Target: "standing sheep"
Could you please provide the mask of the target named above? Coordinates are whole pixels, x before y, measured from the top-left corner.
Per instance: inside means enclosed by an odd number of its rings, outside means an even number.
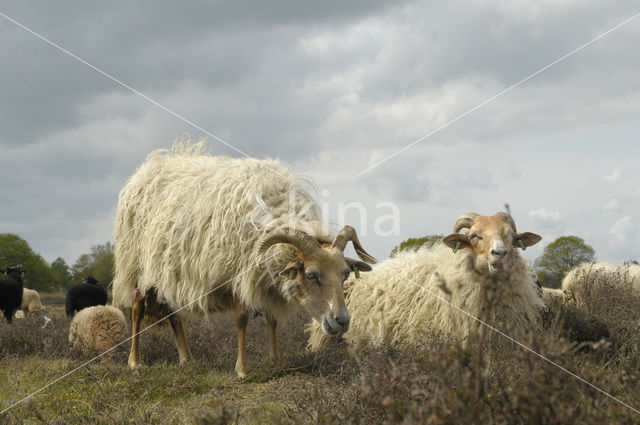
[[[20,308],[23,296],[23,286],[22,277],[23,271],[22,266],[18,265],[19,266],[10,266],[5,270],[6,276],[0,278],[0,311],[2,311],[8,323],[12,323],[14,311]]]
[[[74,317],[69,328],[69,340],[73,349],[87,355],[94,355],[102,353],[110,349],[123,341],[127,339],[127,325],[124,315],[121,310],[112,306],[94,306],[81,309]],[[104,355],[103,360],[109,359],[110,355]]]
[[[108,297],[106,289],[100,285],[100,282],[91,276],[86,276],[81,283],[73,286],[67,291],[66,300],[66,313],[68,318],[72,317],[74,313],[88,307],[99,305],[106,305]]]
[[[444,238],[442,244],[412,252],[402,252],[382,263],[360,280],[351,279],[345,284],[347,307],[352,315],[351,329],[343,336],[350,343],[379,345],[387,341],[399,346],[412,346],[425,338],[425,331],[431,330],[454,336],[466,343],[479,337],[482,324],[459,310],[482,320],[517,340],[527,334],[536,323],[543,304],[531,271],[517,251],[517,247],[528,247],[540,241],[541,237],[530,232],[518,233],[512,217],[504,212],[489,217],[470,213],[459,217],[454,227],[454,233]],[[327,339],[314,323],[310,325],[310,347],[317,350]],[[493,342],[501,342],[497,333],[490,333]],[[467,234],[457,233],[464,228],[470,229]]]
[[[340,334],[348,329],[350,318],[344,303],[342,286],[355,264],[362,271],[370,270],[368,264],[344,257],[343,252],[348,241],[352,241],[357,253],[364,261],[375,262],[363,249],[353,228],[345,226],[334,239],[325,230],[316,204],[297,178],[276,160],[238,159],[203,155],[204,142],[192,145],[176,143],[172,149],[153,152],[129,180],[120,194],[114,232],[116,246],[113,290],[114,304],[122,308],[132,307],[133,334],[129,365],[135,368],[140,362],[137,337],[145,311],[179,311],[199,316],[232,309],[238,333],[237,373],[242,377],[248,369],[245,335],[249,310],[264,312],[270,327],[270,356],[276,360],[280,353],[277,337],[277,322],[286,319],[298,306],[309,312],[326,334]],[[169,317],[181,363],[192,358],[179,314],[174,314]]]

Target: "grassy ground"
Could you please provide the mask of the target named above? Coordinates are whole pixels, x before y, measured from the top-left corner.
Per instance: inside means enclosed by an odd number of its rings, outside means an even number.
[[[640,415],[525,350],[494,351],[491,347],[477,345],[465,348],[429,335],[415,350],[402,352],[391,347],[353,352],[338,343],[316,354],[305,351],[304,315],[283,326],[280,333],[283,358],[276,365],[268,360],[268,333],[264,319],[260,317],[249,322],[249,357],[253,368],[246,379],[238,379],[233,371],[236,354],[235,330],[232,319],[221,317],[211,322],[188,322],[187,331],[195,361],[182,367],[177,364],[177,353],[168,328],[146,333],[141,337],[144,366],[132,372],[126,365],[128,343],[117,352],[112,361],[91,363],[0,416],[0,424],[128,424],[317,423],[328,424],[351,423],[458,423],[533,424],[573,423],[577,424],[640,423]],[[575,306],[547,316],[547,332],[539,332],[527,343],[540,353],[635,408],[640,408],[640,331],[637,327],[640,311],[634,317],[632,309],[640,306],[627,303],[630,310],[623,321],[617,314],[614,323],[607,323],[606,308],[595,307],[594,312]],[[13,325],[0,324],[0,409],[7,407],[82,364],[87,359],[69,351],[62,296],[54,295],[42,297],[56,328],[41,329],[41,318],[17,319]],[[605,333],[608,339],[595,343],[569,343],[563,336],[596,341]]]

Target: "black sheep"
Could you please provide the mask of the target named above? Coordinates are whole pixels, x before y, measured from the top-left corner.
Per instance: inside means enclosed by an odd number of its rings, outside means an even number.
[[[67,291],[66,300],[66,313],[68,317],[72,317],[75,312],[91,306],[102,305],[106,305],[107,299],[107,292],[93,276],[86,276],[81,283],[72,287]]]
[[[11,323],[15,310],[19,309],[22,302],[23,292],[23,286],[22,277],[23,271],[21,266],[11,266],[6,269],[6,277],[0,277],[0,309],[3,313],[8,323]]]

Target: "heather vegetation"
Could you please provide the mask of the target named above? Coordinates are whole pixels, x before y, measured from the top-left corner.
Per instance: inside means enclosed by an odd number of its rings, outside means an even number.
[[[563,367],[634,408],[640,407],[640,300],[631,290],[631,281],[607,282],[590,276],[583,286],[589,294],[545,314],[543,329],[522,342],[549,360],[545,360],[520,347],[500,351],[483,341],[465,348],[441,336],[427,334],[413,351],[400,351],[391,346],[355,351],[337,342],[317,353],[308,352],[300,320],[293,320],[281,330],[283,357],[277,364],[268,359],[268,332],[265,320],[257,316],[249,326],[249,356],[253,367],[245,379],[235,377],[236,335],[231,317],[219,317],[211,322],[189,321],[187,326],[195,361],[182,367],[177,364],[178,356],[168,329],[151,330],[143,335],[142,354],[146,365],[132,372],[126,365],[127,344],[117,350],[110,362],[90,364],[0,416],[0,423],[73,424],[130,424],[315,423],[328,424],[351,423],[442,423],[537,424],[570,423],[581,424],[638,423],[639,414],[550,363]],[[83,363],[87,359],[68,349],[67,328],[59,296],[45,295],[42,302],[49,307],[55,326],[42,329],[38,317],[24,319],[12,327],[0,323],[0,406],[6,407]]]
[[[520,346],[494,347],[485,328],[479,342],[465,347],[449,338],[427,332],[414,349],[404,351],[390,345],[355,350],[337,341],[315,353],[307,350],[307,338],[303,330],[307,317],[295,317],[280,328],[282,355],[280,362],[269,361],[268,324],[258,314],[249,324],[248,344],[251,369],[245,379],[238,378],[233,370],[238,346],[232,317],[219,316],[210,321],[190,319],[185,324],[195,361],[181,367],[169,328],[151,329],[142,335],[141,353],[144,365],[133,371],[126,366],[129,342],[114,350],[111,361],[84,363],[91,358],[71,349],[68,339],[69,320],[64,315],[64,292],[41,292],[41,300],[51,321],[45,328],[43,315],[28,316],[9,325],[0,320],[0,411],[20,400],[19,404],[0,416],[0,424],[263,424],[419,423],[434,424],[484,423],[493,424],[569,424],[638,423],[640,401],[640,289],[631,274],[579,274],[575,292],[543,311],[541,326],[522,342],[538,355]],[[98,275],[111,267],[112,247],[108,244],[94,247],[70,268],[60,259],[51,264],[55,286],[63,288],[83,273]],[[25,262],[42,260],[17,235],[3,235],[1,248]],[[407,241],[399,250],[437,241],[441,237],[436,236]],[[55,382],[30,398],[21,400],[51,383]],[[569,373],[588,381],[593,387]],[[11,261],[5,254],[0,260]]]

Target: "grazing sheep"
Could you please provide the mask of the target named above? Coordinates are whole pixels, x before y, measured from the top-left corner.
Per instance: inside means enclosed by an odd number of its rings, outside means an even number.
[[[456,337],[466,343],[476,339],[481,333],[482,324],[460,311],[461,310],[487,323],[517,340],[529,332],[539,319],[539,311],[543,306],[534,277],[516,248],[535,245],[542,237],[529,232],[517,233],[515,223],[509,214],[501,213],[489,217],[471,213],[460,216],[454,227],[454,233],[442,239],[445,245],[438,244],[431,248],[423,248],[415,252],[402,252],[386,260],[360,280],[347,280],[345,298],[352,317],[350,330],[343,336],[350,343],[379,345],[385,342],[400,346],[413,346],[419,341],[425,341],[425,331],[431,330]],[[320,347],[327,339],[314,323],[309,326],[310,336],[309,345],[313,349]],[[487,335],[493,342],[501,343],[503,337],[493,331]],[[464,228],[470,228],[467,234],[457,233]]]
[[[238,159],[203,154],[204,142],[191,143],[175,143],[172,150],[153,151],[120,192],[114,235],[116,245],[113,290],[114,305],[132,309],[133,334],[129,365],[134,368],[140,361],[137,336],[144,314],[149,309],[167,314],[178,310],[198,316],[232,310],[238,331],[237,373],[242,377],[248,369],[245,334],[249,311],[263,311],[270,326],[270,356],[278,359],[277,322],[285,319],[299,306],[309,312],[326,334],[340,334],[348,329],[350,318],[345,307],[342,286],[355,264],[362,271],[370,270],[368,264],[344,257],[343,252],[348,241],[352,241],[360,258],[371,263],[376,261],[361,248],[354,228],[346,226],[333,239],[322,224],[318,206],[304,189],[300,181],[276,160]],[[174,314],[169,317],[181,363],[192,358],[179,314]]]
[[[126,321],[123,312],[114,306],[104,306],[100,305],[81,309],[74,317],[69,328],[69,340],[73,349],[87,355],[95,355],[100,354],[110,349],[126,339],[128,335]],[[102,358],[105,360],[110,357],[109,353]]]
[[[5,270],[6,276],[0,278],[0,311],[2,311],[8,323],[12,323],[13,315],[15,310],[19,309],[22,302],[23,294],[23,286],[22,277],[23,271],[22,266],[10,266]]]
[[[24,314],[32,314],[38,312],[44,312],[45,310],[41,303],[39,294],[37,291],[26,288],[24,288],[22,302],[20,308]]]
[[[101,283],[92,276],[86,276],[81,283],[73,286],[67,291],[66,300],[66,311],[67,317],[72,317],[75,312],[91,306],[102,305],[106,305],[108,296],[105,288],[99,284]]]

